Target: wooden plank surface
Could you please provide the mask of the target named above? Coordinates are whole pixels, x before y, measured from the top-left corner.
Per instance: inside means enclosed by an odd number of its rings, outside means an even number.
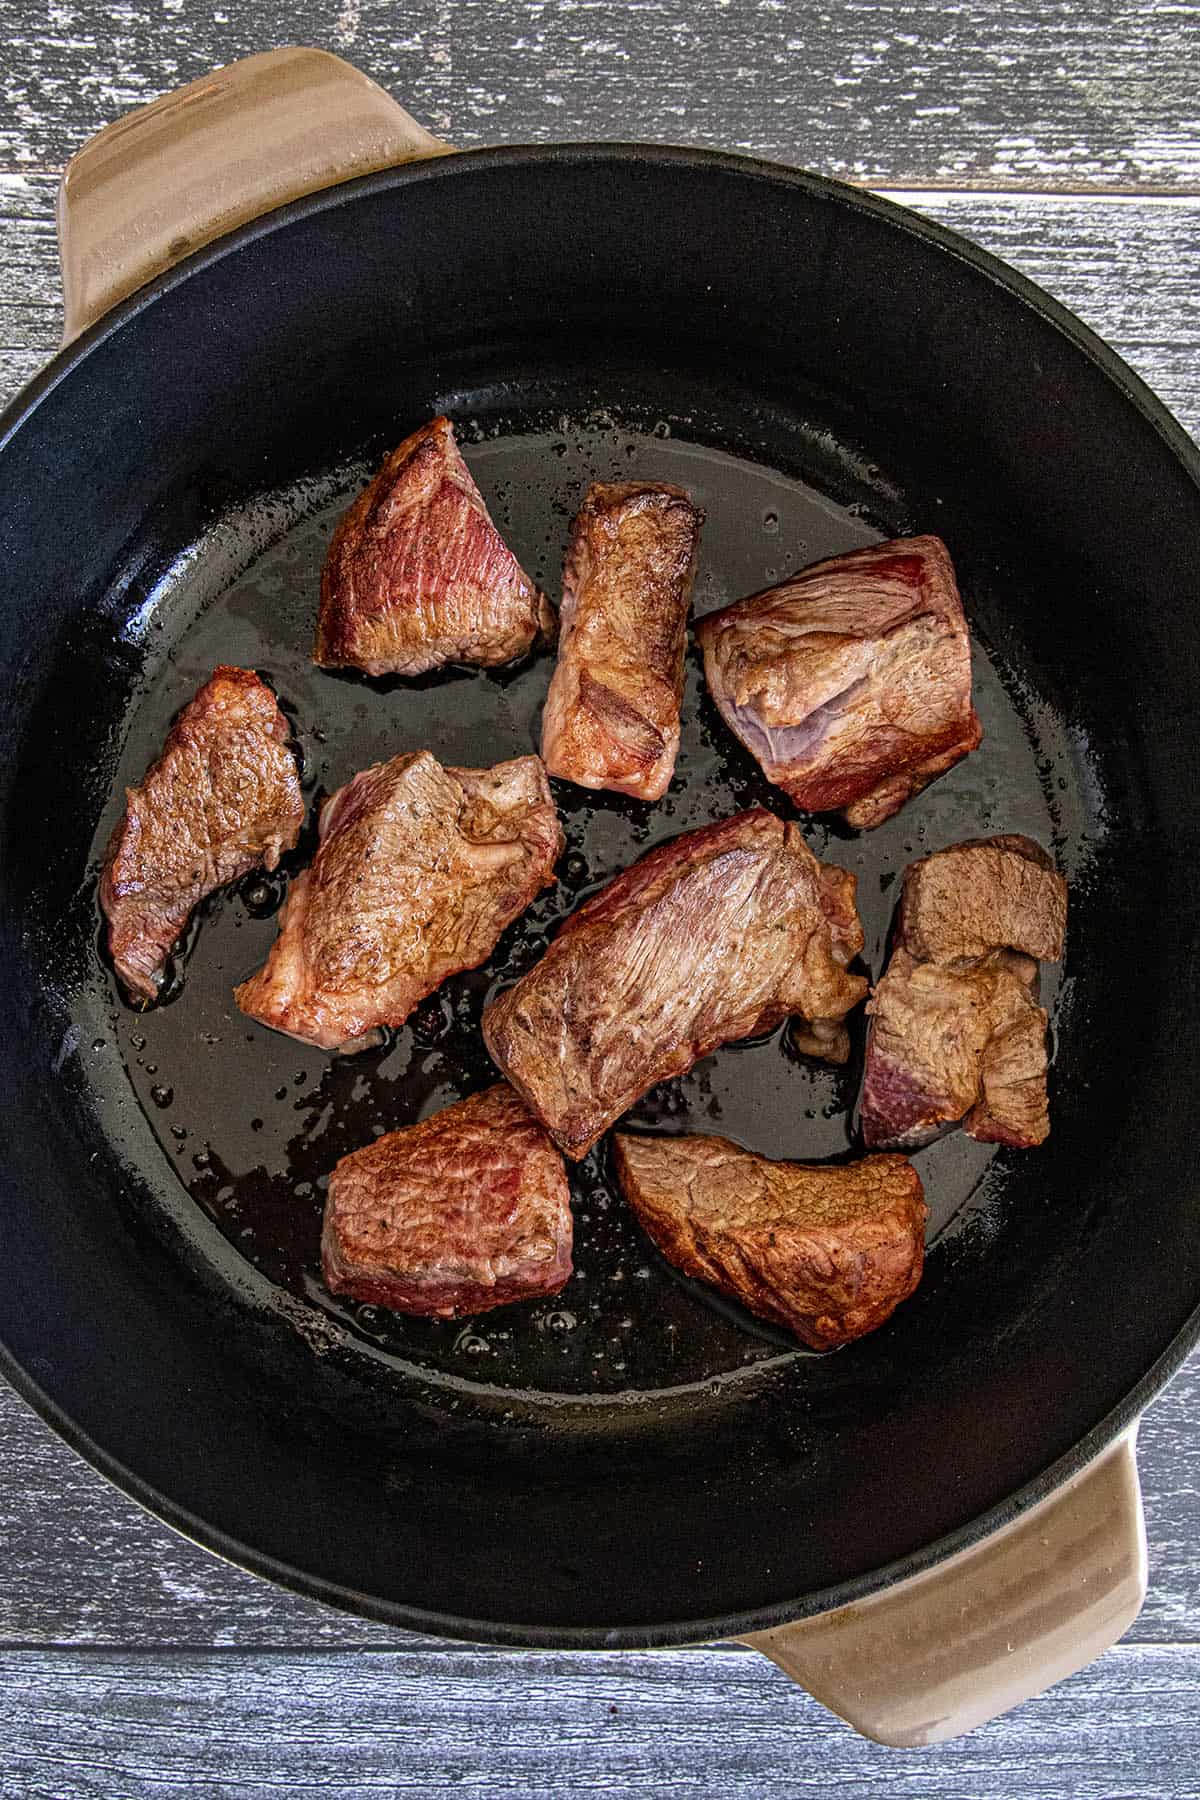
[[[0,169],[56,168],[87,134],[129,107],[246,53],[299,39],[346,55],[455,144],[614,136],[746,148],[874,185],[1200,190],[1200,68],[1194,47],[1198,8],[1187,0],[965,0],[937,7],[924,0],[704,0],[404,0],[314,0],[299,13],[278,0],[209,9],[175,0],[59,0],[47,10],[23,0],[0,0],[0,33],[7,48],[0,88]]]
[[[154,1794],[158,1800],[199,1800],[242,1793],[300,1800],[345,1793],[497,1800],[504,1796],[721,1796],[723,1800],[788,1800],[797,1795],[919,1795],[924,1800],[979,1800],[1005,1793],[1027,1800],[1159,1800],[1200,1796],[1200,1649],[1165,1646],[1118,1651],[1058,1689],[957,1742],[931,1750],[887,1751],[852,1734],[760,1658],[710,1651],[581,1656],[533,1652],[486,1655],[462,1649],[440,1659],[434,1683],[425,1655],[401,1652],[136,1657],[124,1652],[0,1655],[0,1682],[11,1754],[0,1792],[27,1800]]]

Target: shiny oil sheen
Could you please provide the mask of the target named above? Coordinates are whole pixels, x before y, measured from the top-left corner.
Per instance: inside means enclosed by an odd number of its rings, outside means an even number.
[[[705,690],[698,650],[689,645],[681,753],[669,794],[656,806],[553,783],[568,842],[557,882],[506,932],[486,966],[449,980],[379,1049],[339,1060],[273,1033],[238,1013],[231,992],[267,955],[288,880],[312,856],[318,802],[369,763],[425,747],[445,763],[477,767],[536,750],[552,653],[497,672],[451,669],[409,682],[319,671],[310,659],[320,569],[334,522],[370,471],[362,458],[227,514],[129,603],[127,632],[145,662],[109,801],[96,827],[93,880],[125,787],[156,757],[173,716],[221,661],[257,669],[272,681],[295,732],[311,814],[300,845],[275,875],[254,874],[205,902],[176,958],[165,1002],[142,1013],[124,1005],[107,977],[105,1030],[91,1038],[90,1067],[118,1059],[176,1183],[254,1269],[363,1348],[451,1381],[581,1397],[673,1389],[734,1375],[766,1360],[803,1356],[792,1338],[676,1272],[655,1252],[621,1198],[603,1143],[571,1171],[576,1271],[560,1296],[453,1322],[417,1319],[333,1298],[320,1280],[319,1225],[329,1174],[337,1159],[383,1132],[412,1123],[495,1079],[478,1027],[488,996],[529,968],[568,913],[655,844],[755,803],[801,818],[723,726]],[[567,529],[588,481],[638,477],[681,483],[706,510],[694,604],[699,615],[823,558],[887,535],[938,528],[938,517],[913,517],[888,477],[827,436],[810,447],[820,482],[689,437],[689,420],[600,410],[583,418],[457,415],[460,440],[497,524],[529,572],[557,601]],[[970,834],[1024,831],[1052,850],[1069,876],[1084,873],[1100,823],[1081,748],[988,645],[986,612],[1005,599],[977,586],[963,573],[984,745],[877,831],[857,835],[835,821],[802,820],[814,852],[856,873],[868,974],[879,976],[899,878],[909,860]],[[706,1057],[689,1075],[651,1090],[628,1117],[637,1129],[719,1132],[771,1157],[840,1161],[857,1154],[854,1115],[866,1024],[857,1012],[851,1065],[839,1071],[793,1053],[786,1030]],[[991,1173],[996,1151],[955,1132],[916,1155],[930,1207],[931,1264],[964,1226],[986,1247],[1004,1207]],[[1042,995],[1056,1017],[1060,971],[1046,970]]]

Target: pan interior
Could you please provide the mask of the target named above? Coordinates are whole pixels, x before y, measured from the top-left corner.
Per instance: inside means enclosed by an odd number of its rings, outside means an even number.
[[[454,977],[378,1050],[337,1060],[259,1027],[236,1010],[231,989],[264,960],[288,881],[312,854],[316,805],[360,768],[400,752],[429,747],[443,762],[476,767],[535,750],[552,653],[495,673],[455,669],[405,683],[321,672],[309,660],[320,569],[334,521],[369,474],[377,447],[227,511],[196,540],[122,595],[123,635],[140,662],[107,806],[97,821],[89,877],[93,887],[125,785],[137,782],[160,748],[173,716],[220,661],[258,669],[274,683],[301,750],[310,824],[276,876],[253,875],[204,904],[180,952],[166,1002],[142,1013],[125,1005],[101,960],[83,991],[86,1068],[101,1090],[123,1085],[157,1142],[156,1194],[179,1220],[199,1208],[220,1234],[219,1265],[233,1283],[250,1271],[280,1297],[291,1319],[392,1370],[418,1370],[438,1387],[601,1400],[741,1381],[772,1364],[807,1360],[791,1339],[672,1270],[652,1248],[621,1198],[603,1144],[571,1172],[576,1271],[559,1297],[453,1322],[414,1319],[332,1298],[321,1284],[318,1243],[327,1176],[338,1158],[384,1131],[410,1124],[495,1079],[478,1028],[486,998],[528,967],[570,910],[657,842],[756,803],[801,819],[813,850],[857,875],[868,974],[879,977],[899,876],[912,858],[984,831],[1025,831],[1054,852],[1068,877],[1084,877],[1103,829],[1103,805],[1085,741],[1014,672],[987,627],[1007,598],[947,528],[974,637],[975,700],[985,728],[983,747],[874,833],[799,816],[725,730],[706,694],[695,644],[689,649],[681,755],[669,795],[656,807],[554,783],[568,844],[557,884],[508,930],[486,967]],[[492,401],[451,405],[465,453],[498,526],[528,571],[557,599],[568,525],[589,480],[649,477],[684,484],[707,512],[695,598],[698,616],[812,562],[887,535],[942,527],[942,520],[849,446],[797,432],[792,463],[759,461],[686,412],[652,417],[622,397],[573,417],[531,410]],[[854,1114],[865,1030],[859,1012],[850,1067],[840,1072],[793,1053],[786,1031],[706,1057],[689,1075],[651,1091],[629,1117],[638,1130],[719,1132],[771,1157],[834,1161],[855,1155]],[[931,1273],[966,1246],[985,1254],[1003,1228],[1008,1157],[955,1133],[915,1155],[930,1205]],[[1049,968],[1042,988],[1057,1040],[1069,1027],[1069,987]],[[419,421],[397,417],[394,440]]]

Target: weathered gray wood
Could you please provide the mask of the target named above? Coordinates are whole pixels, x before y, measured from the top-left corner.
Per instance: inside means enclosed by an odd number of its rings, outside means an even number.
[[[131,0],[115,9],[98,0],[62,0],[47,12],[22,0],[0,0],[0,32],[7,48],[0,91],[0,169],[54,168],[89,134],[118,113],[233,58],[297,38],[344,54],[399,97],[426,123],[459,144],[592,137],[627,137],[747,148],[877,185],[1200,188],[1200,125],[1194,5],[1143,0],[1008,0],[935,7],[912,0],[859,0],[858,4],[815,8],[790,0],[507,0],[405,0],[315,0],[300,14],[275,0],[214,9],[171,0]]]
[[[485,1656],[461,1651],[436,1660],[403,1652],[242,1656],[31,1653],[0,1658],[5,1724],[0,1750],[0,1792],[30,1800],[145,1794],[199,1800],[241,1792],[293,1800],[336,1794],[436,1795],[452,1790],[464,1800],[494,1800],[504,1795],[718,1796],[762,1800],[806,1794],[918,1794],[929,1800],[1010,1794],[1024,1800],[1108,1800],[1113,1795],[1190,1800],[1200,1793],[1200,1650],[1193,1647],[1124,1647],[1055,1690],[954,1744],[910,1752],[887,1751],[856,1737],[761,1658],[708,1652],[581,1657],[534,1653]]]

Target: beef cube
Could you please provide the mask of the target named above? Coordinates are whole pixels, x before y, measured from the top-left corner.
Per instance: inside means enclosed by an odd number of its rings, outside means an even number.
[[[484,963],[506,927],[554,877],[553,868],[564,841],[541,761],[530,755],[483,770],[443,768],[428,751],[397,756],[359,774],[327,802],[321,813],[319,846],[311,865],[293,884],[265,967],[235,990],[240,1008],[267,1026],[323,1048],[354,1051],[378,1042],[379,1026],[400,1026],[417,1004],[452,974]]]
[[[561,1157],[511,1089],[500,1083],[413,1126],[392,1132],[342,1159],[331,1174],[321,1242],[325,1281],[333,1292],[409,1314],[452,1318],[560,1292],[572,1273],[572,1226],[567,1177]]]
[[[587,788],[615,790],[649,802],[661,799],[671,780],[679,744],[686,627],[702,514],[679,487],[643,482],[591,485],[573,525],[564,574],[559,657],[545,705],[541,751],[549,773]]]
[[[903,950],[896,950],[868,1008],[871,1024],[862,1105],[862,1128],[866,1146],[918,1147],[961,1119],[970,1136],[1026,1148],[1043,1141],[1049,1130],[1046,1089],[1045,1012],[1037,1003],[1037,965],[1028,958],[1000,950],[958,967],[916,962]]]
[[[107,943],[120,979],[131,997],[153,1001],[163,980],[168,957],[195,907],[205,896],[260,866],[270,871],[299,838],[305,810],[287,723],[270,688],[252,671],[221,665],[174,721],[161,754],[139,786],[126,790],[126,808],[110,840],[100,886],[100,903],[108,924]]]
[[[1046,852],[1029,837],[1009,834],[967,841],[910,864],[903,881],[901,931],[905,947],[915,958],[945,963],[982,956],[999,947],[1017,950],[1036,960],[1059,961],[1063,953],[1067,906],[1067,887]]]
[[[833,1061],[846,1060],[849,1039],[842,1020],[866,993],[866,981],[846,969],[863,944],[852,874],[817,861],[797,827],[762,809],[752,809],[664,844],[636,863],[569,918],[538,963],[485,1009],[483,1031],[492,1058],[567,1155],[578,1159],[650,1086],[684,1072],[722,1043],[766,1032],[794,1013],[805,1021],[805,1046]]]
[[[450,420],[440,416],[413,433],[396,449],[336,527],[323,572],[314,660],[325,667],[352,666],[374,676],[394,673],[411,677],[451,662],[498,665],[526,654],[540,637],[554,635],[553,610],[500,537],[458,447]]]
[[[877,1329],[915,1289],[922,1273],[926,1208],[918,1172],[902,1156],[872,1156],[850,1164],[827,1167],[770,1161],[717,1136],[645,1137],[617,1133],[614,1140],[621,1187],[645,1229],[668,1260],[684,1272],[735,1297],[757,1315],[787,1327],[812,1348],[830,1349]]]
[[[941,540],[924,536],[877,544],[812,566],[779,585],[703,618],[697,626],[710,692],[728,726],[758,761],[767,777],[807,812],[839,811],[858,829],[876,826],[977,746],[983,733],[971,701],[970,641],[951,561]]]

